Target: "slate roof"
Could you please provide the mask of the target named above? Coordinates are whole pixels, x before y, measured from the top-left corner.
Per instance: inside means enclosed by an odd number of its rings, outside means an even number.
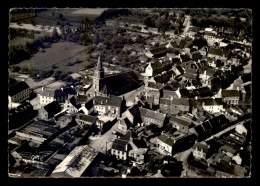
[[[177,99],[173,99],[172,102],[173,105],[178,105],[189,106],[189,99],[183,98],[179,98]]]
[[[118,139],[115,139],[112,145],[111,149],[113,149],[121,151],[126,152],[126,146],[129,144],[127,143],[129,142]]]
[[[157,83],[149,82],[148,85],[148,87],[155,88],[155,89],[159,89],[159,90],[163,88],[163,85],[161,83]]]
[[[208,87],[202,87],[196,90],[200,91],[199,92],[199,95],[202,97],[207,97],[212,95],[212,92],[210,88]]]
[[[80,115],[79,118],[81,120],[93,123],[96,121],[96,117],[95,116],[85,115]]]
[[[139,86],[138,76],[136,72],[130,71],[131,72],[127,72],[115,75],[108,76],[104,78],[101,82],[102,86],[103,85],[100,91],[101,92],[105,94],[108,94],[118,96],[135,89],[139,87],[140,85]]]
[[[54,101],[50,103],[45,106],[44,105],[44,109],[48,112],[48,116],[49,118],[53,116],[61,111],[61,108],[58,102],[56,101]]]
[[[206,71],[206,75],[213,77],[214,77],[214,76],[216,72],[216,70],[214,69],[208,68]]]
[[[41,96],[49,97],[53,97],[54,99],[54,96],[55,90],[49,89],[43,89],[41,93]]]
[[[165,135],[164,134],[160,136],[159,135],[158,139],[163,142],[170,146],[173,146],[174,144],[174,140],[170,138],[169,138]]]
[[[70,103],[76,108],[79,109],[81,106],[79,102],[77,101],[79,100],[76,100],[75,96],[71,96],[73,97],[69,98]]]
[[[19,82],[9,87],[9,95],[12,96],[13,96],[29,88],[30,88],[26,82],[22,81],[20,82]]]
[[[134,119],[137,123],[141,123],[142,121],[140,111],[138,105],[136,105],[132,106],[132,107],[128,109],[131,114],[133,115]]]
[[[239,91],[237,90],[222,90],[221,94],[222,92],[222,97],[239,97],[240,95]]]
[[[170,120],[172,122],[174,122],[182,125],[185,126],[189,127],[191,124],[191,122],[186,121],[182,119],[175,117],[171,117]]]
[[[230,52],[230,50],[223,51],[220,49],[211,47],[209,50],[208,54],[216,55],[221,56],[225,55],[223,56],[227,57],[228,57],[228,56]]]
[[[182,67],[178,65],[177,67],[176,65],[176,67],[181,74],[184,74],[184,71]]]
[[[141,116],[150,118],[158,120],[163,122],[164,121],[166,116],[164,114],[157,112],[157,113],[154,111],[148,109],[142,108],[140,108],[140,110]]]
[[[169,98],[173,97],[174,98],[178,98],[178,96],[175,91],[172,91],[163,89],[163,97]]]
[[[89,110],[90,109],[93,107],[93,100],[92,99],[90,100],[85,104],[85,108]]]
[[[209,148],[206,144],[200,143],[196,143],[192,148],[192,149],[196,149],[196,147],[198,151],[204,150],[202,151],[205,153],[207,153],[209,149]]]
[[[92,99],[95,101],[95,104],[109,105],[119,107],[122,105],[122,99],[121,97],[113,96],[107,97],[97,96]]]
[[[171,105],[171,100],[168,98],[160,98],[160,104],[167,105]]]
[[[129,120],[128,118],[123,118],[125,119],[121,120],[121,124],[128,126],[126,127],[128,128],[133,126],[133,125]]]
[[[246,73],[248,74],[244,74],[241,78],[244,83],[248,81],[251,81],[251,73]]]
[[[196,74],[192,74],[192,73],[185,72],[183,75],[183,77],[187,78],[188,79],[195,80],[196,78]]]
[[[135,138],[134,137],[133,142],[138,148],[147,148],[147,144],[146,143],[143,139],[142,137],[140,140],[139,140]]]
[[[203,99],[198,99],[198,101],[202,104],[203,102],[205,106],[218,105],[222,105],[222,98],[214,98],[216,99],[210,98],[201,98]]]

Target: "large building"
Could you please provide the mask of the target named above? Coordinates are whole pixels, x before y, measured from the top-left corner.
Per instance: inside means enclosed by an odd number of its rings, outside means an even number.
[[[99,56],[97,63],[96,70],[95,68],[93,79],[93,90],[94,96],[105,96],[112,95],[117,96],[121,95],[138,88],[140,86],[141,82],[139,82],[138,74],[136,72],[132,71],[124,72],[118,74],[106,75],[105,77],[105,75],[102,63]]]
[[[19,82],[9,87],[8,100],[10,103],[13,102],[19,103],[22,102],[30,97],[31,92],[30,88],[26,82],[22,81],[20,82]]]
[[[106,97],[100,96],[96,96],[93,98],[94,112],[98,113],[98,115],[106,116],[111,117],[117,117],[117,118],[121,117],[121,110],[123,99],[123,98],[115,96]]]

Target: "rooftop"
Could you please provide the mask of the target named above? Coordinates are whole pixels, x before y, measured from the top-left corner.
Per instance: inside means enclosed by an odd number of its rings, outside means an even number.
[[[9,95],[12,96],[13,96],[29,88],[30,88],[26,82],[22,81],[20,82],[19,82],[9,87]]]
[[[69,175],[71,177],[80,177],[82,174],[94,159],[97,156],[98,152],[94,149],[91,147],[87,145],[82,145],[84,146],[78,146],[73,149],[70,153],[55,169],[52,173],[51,176],[54,177],[60,177],[65,175]]]
[[[140,110],[141,116],[150,118],[158,120],[163,122],[165,119],[166,115],[158,112],[153,111],[148,109],[142,108],[140,108]]]

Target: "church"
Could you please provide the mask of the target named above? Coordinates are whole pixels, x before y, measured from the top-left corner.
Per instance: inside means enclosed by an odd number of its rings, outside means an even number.
[[[94,95],[95,96],[108,96],[112,95],[115,96],[119,96],[136,89],[140,87],[144,81],[140,81],[137,72],[131,71],[124,72],[116,74],[109,75],[105,75],[103,66],[99,56],[98,58],[97,65],[94,71],[93,82],[92,87]]]

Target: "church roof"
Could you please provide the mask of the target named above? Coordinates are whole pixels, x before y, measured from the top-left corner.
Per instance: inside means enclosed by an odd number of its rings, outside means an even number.
[[[117,96],[121,95],[130,91],[138,88],[139,87],[139,83],[137,74],[135,72],[131,71],[129,72],[127,72],[115,75],[109,76],[104,78],[103,83],[102,81],[103,86],[100,91],[100,92],[104,94],[108,94]]]

